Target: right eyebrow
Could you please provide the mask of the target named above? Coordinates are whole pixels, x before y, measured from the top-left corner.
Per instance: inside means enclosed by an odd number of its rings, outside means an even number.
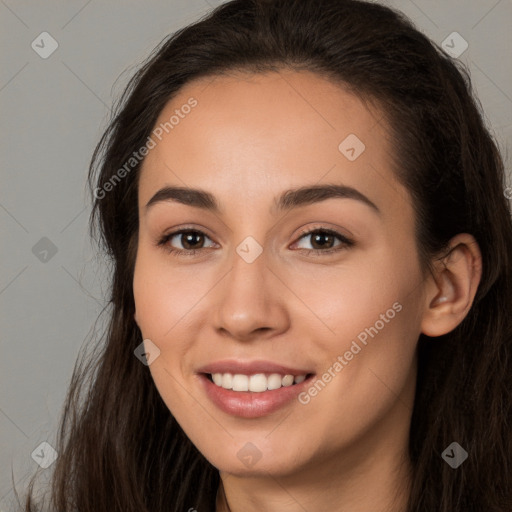
[[[208,192],[198,189],[183,187],[166,186],[156,192],[151,198],[145,206],[146,211],[153,205],[159,202],[172,201],[178,202],[190,206],[205,209],[216,213],[220,213],[220,208],[214,196]]]

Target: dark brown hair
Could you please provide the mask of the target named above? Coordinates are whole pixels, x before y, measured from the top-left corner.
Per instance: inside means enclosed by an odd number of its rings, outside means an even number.
[[[160,112],[181,87],[195,79],[237,71],[262,72],[287,68],[315,72],[348,88],[360,97],[379,105],[394,141],[394,170],[410,193],[416,214],[416,240],[424,271],[430,271],[432,262],[443,255],[450,238],[461,232],[475,236],[483,256],[483,274],[471,311],[455,330],[438,338],[419,337],[418,381],[410,433],[410,457],[414,470],[408,512],[510,512],[512,508],[512,224],[510,206],[504,194],[505,176],[497,146],[486,128],[466,70],[421,33],[402,15],[381,5],[354,0],[232,0],[163,41],[129,83],[92,158],[89,180],[92,192],[102,188],[150,135]],[[143,339],[134,319],[133,275],[138,233],[137,186],[140,163],[102,197],[95,196],[90,225],[110,261],[112,274],[108,329],[89,356],[81,355],[75,367],[62,418],[48,510],[59,512],[176,512],[190,509],[213,510],[220,475],[184,434],[159,395],[148,370],[132,353]],[[455,440],[470,454],[461,466],[453,470],[439,455]],[[27,512],[37,510],[30,488],[24,507]]]

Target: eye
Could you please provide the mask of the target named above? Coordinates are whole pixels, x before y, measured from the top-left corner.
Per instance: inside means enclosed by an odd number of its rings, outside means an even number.
[[[204,248],[200,246],[204,243],[205,238],[209,239],[206,234],[201,231],[193,229],[183,229],[165,235],[158,241],[157,245],[165,248],[170,253],[174,253],[178,255],[192,256],[199,250]],[[182,246],[177,248],[172,246],[172,244],[174,239],[175,239],[174,243],[178,243]]]
[[[306,239],[304,240],[310,239],[310,244],[313,248],[309,249],[299,245],[299,249],[305,250],[307,254],[315,254],[320,255],[333,253],[345,249],[354,245],[354,241],[349,239],[336,231],[330,229],[319,227],[321,228],[315,228],[301,233],[301,236],[299,240]],[[340,242],[335,246],[336,239]]]
[[[203,249],[208,248],[204,247],[205,239],[211,240],[204,232],[194,229],[183,228],[183,229],[169,233],[163,236],[157,243],[158,247],[163,247],[167,252],[180,256],[192,256]],[[308,254],[323,255],[340,251],[348,248],[354,245],[355,243],[340,233],[331,229],[319,227],[301,232],[300,240],[310,238],[313,248],[311,249],[299,246],[304,242],[298,242],[300,251],[304,251]],[[177,242],[182,247],[174,247]],[[208,247],[214,247],[214,242]],[[336,239],[339,241],[336,245]]]

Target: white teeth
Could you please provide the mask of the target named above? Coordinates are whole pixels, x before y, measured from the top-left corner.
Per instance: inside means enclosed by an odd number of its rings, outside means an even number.
[[[267,377],[263,374],[250,375],[248,387],[249,391],[256,392],[262,392],[267,390]]]
[[[234,374],[233,377],[232,381],[233,385],[232,387],[233,391],[248,391],[249,389],[249,379],[247,375],[238,374]]]
[[[282,376],[278,374],[272,374],[268,376],[267,384],[267,388],[268,390],[272,390],[279,389],[282,385]]]
[[[221,386],[226,389],[232,389],[232,384],[233,378],[232,374],[227,373],[225,374],[218,374],[221,375],[222,381]]]
[[[306,375],[302,375],[294,376],[289,374],[283,375],[275,373],[267,375],[262,373],[250,375],[223,373],[215,373],[211,375],[213,381],[217,386],[237,391],[263,392],[269,390],[273,390],[301,383],[306,379]]]

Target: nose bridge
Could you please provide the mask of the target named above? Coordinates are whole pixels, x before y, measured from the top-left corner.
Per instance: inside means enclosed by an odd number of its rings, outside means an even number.
[[[231,300],[234,302],[230,307],[235,307],[237,303],[240,309],[247,308],[247,304],[251,304],[255,307],[261,307],[263,303],[262,299],[265,294],[265,288],[268,284],[268,279],[267,256],[262,247],[253,240],[244,240],[236,249],[231,259],[231,270],[227,279],[226,302]],[[253,316],[257,310],[253,309]]]
[[[281,301],[282,293],[276,293],[275,287],[278,281],[268,266],[267,255],[262,246],[252,237],[246,237],[235,249],[230,259],[230,269],[221,286],[221,295],[216,302],[216,327],[229,332],[232,336],[240,339],[248,337],[252,332],[266,328],[271,330],[282,329],[287,324],[287,316]]]

